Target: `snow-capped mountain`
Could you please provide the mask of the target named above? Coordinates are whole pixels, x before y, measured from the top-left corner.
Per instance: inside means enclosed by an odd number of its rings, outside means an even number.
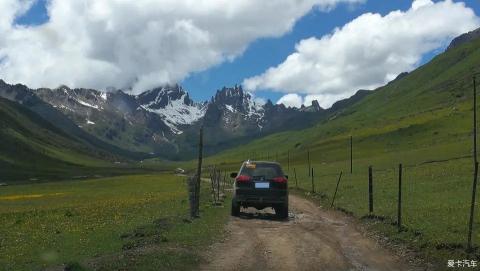
[[[167,85],[144,92],[138,95],[132,95],[120,90],[106,92],[90,89],[71,89],[65,86],[54,89],[44,88],[33,90],[23,86],[19,88],[6,84],[0,84],[0,95],[21,103],[36,99],[50,105],[55,110],[67,117],[77,126],[99,139],[113,145],[132,151],[160,154],[169,158],[183,158],[189,156],[197,143],[196,138],[200,125],[205,127],[207,153],[216,151],[252,138],[283,130],[306,127],[322,116],[323,109],[316,104],[301,109],[287,108],[283,105],[275,105],[270,101],[259,103],[239,85],[229,88],[225,87],[217,91],[210,101],[202,103],[194,102],[186,91],[180,85]],[[41,115],[48,119],[50,115]]]
[[[292,108],[288,108],[281,104],[273,104],[269,99],[265,104],[254,99],[253,95],[243,90],[241,86],[235,86],[230,88],[226,87],[218,90],[208,103],[202,121],[198,122],[186,129],[183,135],[177,139],[178,144],[183,146],[183,153],[179,156],[185,156],[189,153],[194,153],[197,142],[190,140],[198,134],[199,125],[203,125],[206,140],[204,149],[206,153],[213,153],[231,146],[241,144],[249,140],[275,132],[283,130],[299,129],[311,125],[324,115],[324,110],[320,108],[315,109],[311,106],[302,109]]]
[[[83,89],[70,89],[64,85],[56,89],[41,88],[34,91],[42,100],[46,101],[54,107],[62,111],[69,111],[73,114],[85,115],[84,124],[79,121],[79,126],[96,124],[88,118],[92,113],[93,110],[102,111],[109,105],[106,104],[107,100],[107,93],[95,90]]]
[[[145,110],[138,102],[137,97],[123,92],[124,91],[103,92],[91,89],[71,89],[65,86],[54,89],[44,88],[33,90],[21,85],[23,87],[13,87],[3,82],[0,86],[0,96],[22,103],[34,98],[42,101],[69,118],[76,125],[90,134],[110,144],[133,151],[152,153],[175,150],[176,146],[170,142],[175,134],[172,130],[158,114]],[[49,115],[40,114],[48,119]]]
[[[208,114],[210,115],[219,113],[226,127],[237,128],[241,122],[250,122],[260,129],[262,128],[262,124],[265,111],[263,105],[253,99],[251,94],[244,92],[241,86],[236,85],[232,88],[225,87],[220,90],[218,90],[208,105]],[[216,116],[209,116],[216,120]]]
[[[73,114],[68,115],[59,109],[61,106],[54,106],[40,98],[37,92],[21,84],[9,85],[0,79],[0,97],[16,102],[24,106],[25,110],[29,110],[35,113],[53,126],[50,127],[55,127],[56,131],[64,134],[89,148],[93,148],[97,153],[101,154],[105,158],[119,155],[123,157],[127,157],[137,159],[148,156],[145,153],[133,152],[128,148],[117,146],[108,141],[102,139],[98,136],[89,132],[78,124],[71,118]],[[78,107],[94,108],[91,103],[86,104],[83,100],[75,103]],[[70,107],[69,112],[75,112]],[[59,91],[64,91],[60,87]],[[82,113],[82,110],[77,111]]]
[[[169,126],[173,133],[178,134],[182,134],[182,127],[189,125],[201,119],[204,115],[206,110],[206,104],[196,103],[190,99],[189,94],[183,90],[183,88],[178,85],[166,86],[147,91],[137,96],[136,98],[142,108],[150,112],[156,113],[158,115],[164,120],[165,124]]]

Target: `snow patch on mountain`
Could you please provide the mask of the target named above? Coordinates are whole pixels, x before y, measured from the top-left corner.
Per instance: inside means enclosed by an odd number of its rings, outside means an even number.
[[[193,123],[197,121],[203,117],[206,111],[206,107],[202,105],[198,104],[188,105],[183,102],[187,94],[183,94],[180,99],[174,100],[170,100],[168,104],[163,108],[157,109],[153,109],[149,107],[155,103],[155,101],[149,104],[142,106],[144,109],[157,114],[160,115],[165,122],[171,129],[175,134],[181,134],[182,132],[178,126],[183,125],[188,125]]]
[[[246,101],[247,113],[248,117],[256,117],[260,119],[263,118],[264,114],[264,110],[263,105],[257,102],[253,99],[252,98],[251,94],[247,93],[246,97]]]
[[[235,112],[235,109],[230,105],[225,105],[225,106],[227,109],[228,110],[233,113]]]
[[[88,107],[93,108],[99,110],[100,108],[99,106],[95,105],[93,105],[89,103],[76,99],[77,102],[82,105]]]

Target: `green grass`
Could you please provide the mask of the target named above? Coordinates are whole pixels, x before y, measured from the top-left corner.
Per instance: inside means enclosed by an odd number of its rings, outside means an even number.
[[[41,182],[57,180],[72,179],[99,176],[111,176],[124,174],[147,173],[166,169],[168,166],[156,164],[155,167],[146,168],[140,163],[134,163],[119,155],[113,154],[107,151],[118,152],[111,146],[104,145],[100,142],[93,143],[82,137],[76,137],[54,126],[32,111],[22,105],[0,98],[0,183],[15,184],[29,182]],[[120,164],[114,162],[122,162]]]
[[[236,171],[244,159],[269,160],[279,160],[290,177],[290,186],[294,185],[294,167],[301,191],[311,191],[311,181],[307,171],[307,151],[315,171],[315,185],[317,192],[315,196],[323,206],[329,206],[340,170],[344,172],[335,206],[365,221],[370,228],[384,234],[394,241],[407,244],[430,261],[443,265],[449,259],[480,258],[480,253],[478,249],[472,254],[467,255],[465,251],[473,172],[472,147],[472,74],[479,72],[480,50],[480,41],[478,39],[436,57],[430,62],[404,77],[378,89],[363,99],[314,126],[307,129],[274,134],[206,158],[205,164],[215,164],[228,171]],[[405,164],[403,196],[403,213],[404,231],[398,233],[396,227],[397,168],[399,163]],[[378,219],[365,218],[368,214],[368,166],[374,166],[374,213]],[[480,245],[480,218],[477,211],[473,241]],[[350,135],[354,140],[354,172],[350,175]],[[186,162],[179,165],[186,168],[194,168],[194,162]],[[423,164],[422,162],[448,160],[444,162]],[[287,156],[291,164],[288,170]]]
[[[480,258],[479,249],[467,256],[465,249],[473,167],[471,159],[472,89],[472,74],[480,72],[480,38],[437,56],[430,62],[404,77],[378,89],[358,102],[333,114],[327,119],[307,129],[274,134],[205,158],[204,165],[218,165],[221,169],[236,171],[244,159],[277,160],[282,163],[290,176],[290,185],[295,184],[294,169],[301,191],[310,191],[311,183],[307,171],[307,151],[314,169],[316,193],[311,197],[324,206],[329,206],[339,172],[344,172],[335,206],[363,220],[370,229],[383,233],[393,241],[407,244],[430,261],[442,266],[449,259]],[[69,262],[74,266],[97,255],[109,255],[98,263],[106,269],[121,269],[124,265],[136,269],[188,269],[198,263],[197,249],[219,232],[228,208],[204,208],[203,218],[190,224],[182,221],[187,209],[185,188],[180,179],[162,174],[161,176],[131,176],[76,182],[0,187],[0,198],[18,195],[42,195],[29,198],[3,199],[0,204],[0,264],[8,269],[34,269]],[[88,152],[69,140],[67,136],[44,125],[40,126],[42,132],[34,132],[37,122],[33,116],[7,105],[1,108],[13,109],[1,115],[0,169],[8,176],[26,178],[40,174],[47,179],[68,174],[97,170],[95,160],[90,160]],[[395,224],[397,187],[396,168],[400,162],[406,166],[404,176],[403,231],[398,233]],[[368,166],[374,166],[374,218],[368,218]],[[354,173],[349,174],[349,136],[354,137]],[[196,161],[169,162],[168,167],[181,167],[193,171]],[[130,257],[117,258],[120,253],[150,246],[154,248]],[[147,169],[155,169],[167,163],[153,159],[141,165]],[[480,244],[479,216],[477,211],[473,243]],[[142,170],[139,165],[129,164],[125,170]],[[118,170],[109,166],[99,166],[106,173]],[[48,139],[53,136],[59,139],[58,143]],[[436,163],[423,162],[448,160]]]
[[[0,99],[0,151],[0,170],[2,173],[0,177],[0,182],[14,183],[18,181],[27,180],[31,178],[38,179],[52,179],[56,176],[65,178],[68,172],[86,172],[85,168],[92,168],[111,167],[112,163],[107,161],[101,152],[97,153],[92,149],[58,129],[25,107],[10,101],[4,99]]]
[[[188,216],[188,206],[186,188],[184,178],[171,175],[140,175],[71,182],[61,182],[30,185],[20,185],[0,188],[0,266],[6,270],[32,270],[69,263],[85,266],[85,263],[94,262],[98,266],[110,269],[114,267],[129,266],[129,270],[165,270],[193,268],[199,261],[198,250],[221,233],[228,214],[228,208],[212,207],[209,201],[210,197],[207,188],[203,192],[203,200],[201,218],[191,222],[184,219]],[[123,253],[132,253],[134,257],[119,257]]]

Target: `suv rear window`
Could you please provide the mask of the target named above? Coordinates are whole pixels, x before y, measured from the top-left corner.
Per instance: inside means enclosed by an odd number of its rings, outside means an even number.
[[[253,178],[254,179],[260,178],[268,180],[277,177],[283,177],[284,175],[279,165],[275,164],[267,163],[257,163],[251,162],[253,163],[244,163],[240,171],[240,175],[245,175]]]

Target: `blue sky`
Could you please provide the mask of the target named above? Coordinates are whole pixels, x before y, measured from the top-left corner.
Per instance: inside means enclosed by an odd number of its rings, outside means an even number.
[[[270,38],[258,40],[249,46],[243,55],[232,62],[227,62],[202,72],[192,74],[189,78],[185,79],[182,83],[192,94],[195,99],[208,99],[210,93],[201,90],[212,90],[221,88],[223,86],[230,86],[237,83],[242,83],[243,79],[259,74],[268,68],[279,64],[290,54],[294,51],[295,44],[300,40],[314,36],[320,37],[331,32],[336,27],[340,27],[357,17],[366,12],[377,13],[384,15],[394,10],[406,10],[412,5],[410,1],[397,0],[393,1],[371,0],[363,4],[352,7],[348,5],[341,5],[329,13],[313,10],[297,22],[294,28],[291,32],[280,38]],[[258,96],[268,98],[276,102],[284,93],[267,91],[257,91]],[[474,9],[476,14],[480,14],[480,1],[471,0],[463,1],[470,7]],[[439,51],[435,51],[425,55],[422,63],[427,62]]]
[[[236,59],[232,62],[227,62],[203,72],[193,74],[183,82],[183,85],[192,92],[192,96],[198,99],[208,99],[208,93],[200,91],[203,89],[218,89],[225,85],[228,86],[236,83],[240,84],[245,78],[257,75],[270,67],[280,64],[289,55],[294,51],[295,44],[300,40],[314,36],[320,37],[331,32],[336,27],[340,27],[347,23],[358,16],[366,12],[376,12],[384,14],[396,9],[407,9],[411,4],[407,1],[376,1],[369,1],[365,4],[352,6],[344,4],[340,6],[328,13],[317,10],[313,10],[297,22],[294,28],[291,32],[280,38],[265,38],[256,41],[248,47],[244,54]],[[267,98],[276,101],[284,94],[279,92],[263,91],[257,91],[258,96]]]
[[[298,20],[291,31],[278,38],[260,38],[249,44],[245,52],[231,61],[224,62],[200,72],[194,72],[180,82],[190,93],[195,100],[208,100],[216,90],[224,86],[231,86],[242,83],[244,79],[261,74],[271,67],[277,66],[295,51],[295,46],[299,41],[312,37],[320,38],[325,35],[330,33],[337,27],[341,27],[364,13],[379,13],[383,16],[394,10],[407,11],[410,7],[412,2],[401,0],[390,1],[376,0],[368,0],[361,4],[340,4],[331,11],[327,12],[314,9]],[[26,14],[16,19],[15,23],[19,25],[40,25],[49,20],[46,8],[46,0],[38,0]],[[267,98],[277,102],[286,92],[277,92],[260,88],[255,92],[258,97]],[[475,14],[480,14],[480,1],[472,0],[465,0],[465,4],[474,10]],[[436,49],[423,54],[421,64],[427,61],[444,48]]]

